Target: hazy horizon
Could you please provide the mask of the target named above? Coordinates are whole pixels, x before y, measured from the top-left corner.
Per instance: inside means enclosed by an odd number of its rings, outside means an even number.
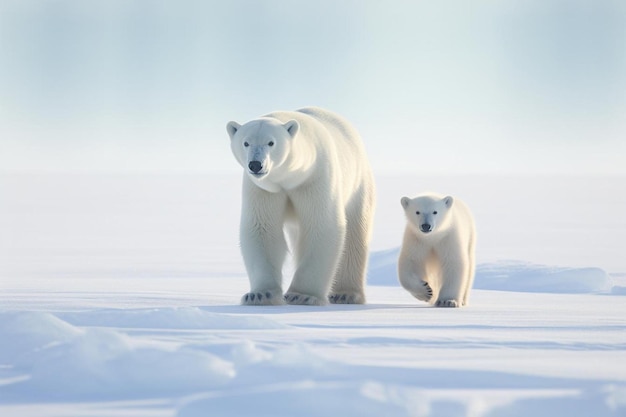
[[[238,0],[227,2],[78,1],[11,0],[0,3],[0,171],[234,171],[239,169],[230,152],[225,126],[230,119],[240,122],[274,111],[317,105],[345,115],[362,134],[375,173],[457,174],[461,173],[598,174],[626,174],[626,3],[612,0],[589,1],[467,2],[456,0],[445,4],[428,2],[356,0],[308,2]]]

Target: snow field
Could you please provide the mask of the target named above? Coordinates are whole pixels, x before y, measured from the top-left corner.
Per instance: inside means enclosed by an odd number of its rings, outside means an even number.
[[[0,314],[0,415],[26,417],[125,416],[315,416],[333,414],[348,416],[610,416],[626,416],[626,305],[623,298],[626,281],[624,258],[618,256],[626,225],[620,218],[612,224],[588,196],[623,195],[620,179],[537,181],[533,178],[478,181],[472,178],[421,180],[429,187],[415,187],[415,180],[379,179],[379,206],[368,278],[368,304],[361,306],[298,307],[241,307],[237,302],[248,286],[237,246],[239,180],[227,177],[210,179],[205,176],[34,176],[0,177],[0,195],[7,196],[0,207]],[[479,266],[470,307],[452,310],[432,308],[415,300],[397,285],[395,260],[404,222],[398,198],[427,188],[460,194],[474,210],[479,224]],[[559,221],[539,210],[531,211],[522,203],[530,198],[554,202]],[[595,227],[578,231],[576,222],[594,207]],[[623,211],[626,199],[614,201],[610,209]],[[525,198],[503,192],[504,183]],[[489,187],[499,188],[495,204]]]

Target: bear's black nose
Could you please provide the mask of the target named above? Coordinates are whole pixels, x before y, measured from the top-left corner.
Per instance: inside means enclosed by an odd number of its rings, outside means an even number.
[[[248,165],[249,169],[254,173],[258,173],[262,169],[262,165],[260,161],[250,161]]]
[[[430,224],[426,224],[426,223],[420,226],[421,231],[425,233],[431,232],[432,230],[432,226]]]

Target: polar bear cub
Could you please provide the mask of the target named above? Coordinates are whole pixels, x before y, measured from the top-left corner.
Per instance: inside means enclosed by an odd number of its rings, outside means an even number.
[[[244,305],[290,304],[321,305],[329,303],[365,303],[365,274],[374,210],[374,181],[364,147],[356,130],[343,118],[329,111],[318,108],[304,108],[296,111],[278,111],[242,124],[231,122],[227,125],[232,152],[244,171],[240,231],[241,250],[252,289],[241,298]],[[283,295],[282,282],[282,271],[288,248],[286,233],[295,259],[295,273],[288,289]]]
[[[413,198],[403,197],[401,201],[407,220],[402,246],[398,262],[398,274],[401,285],[415,297],[440,307],[460,307],[468,304],[470,291],[473,283],[475,272],[475,251],[476,233],[474,219],[467,205],[451,196],[444,196],[432,193],[426,193]]]

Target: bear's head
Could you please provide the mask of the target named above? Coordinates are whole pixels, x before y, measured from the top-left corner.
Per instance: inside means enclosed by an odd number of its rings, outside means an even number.
[[[238,162],[250,176],[258,180],[268,177],[285,163],[290,152],[291,144],[299,130],[299,124],[295,119],[284,123],[272,118],[260,118],[241,125],[236,122],[232,121],[227,124],[227,128],[231,141],[231,149]]]
[[[447,196],[442,198],[429,195],[424,195],[412,199],[407,197],[401,198],[401,203],[410,226],[418,233],[426,235],[439,231],[444,230],[448,225],[450,217],[450,210],[454,202],[453,197]]]

